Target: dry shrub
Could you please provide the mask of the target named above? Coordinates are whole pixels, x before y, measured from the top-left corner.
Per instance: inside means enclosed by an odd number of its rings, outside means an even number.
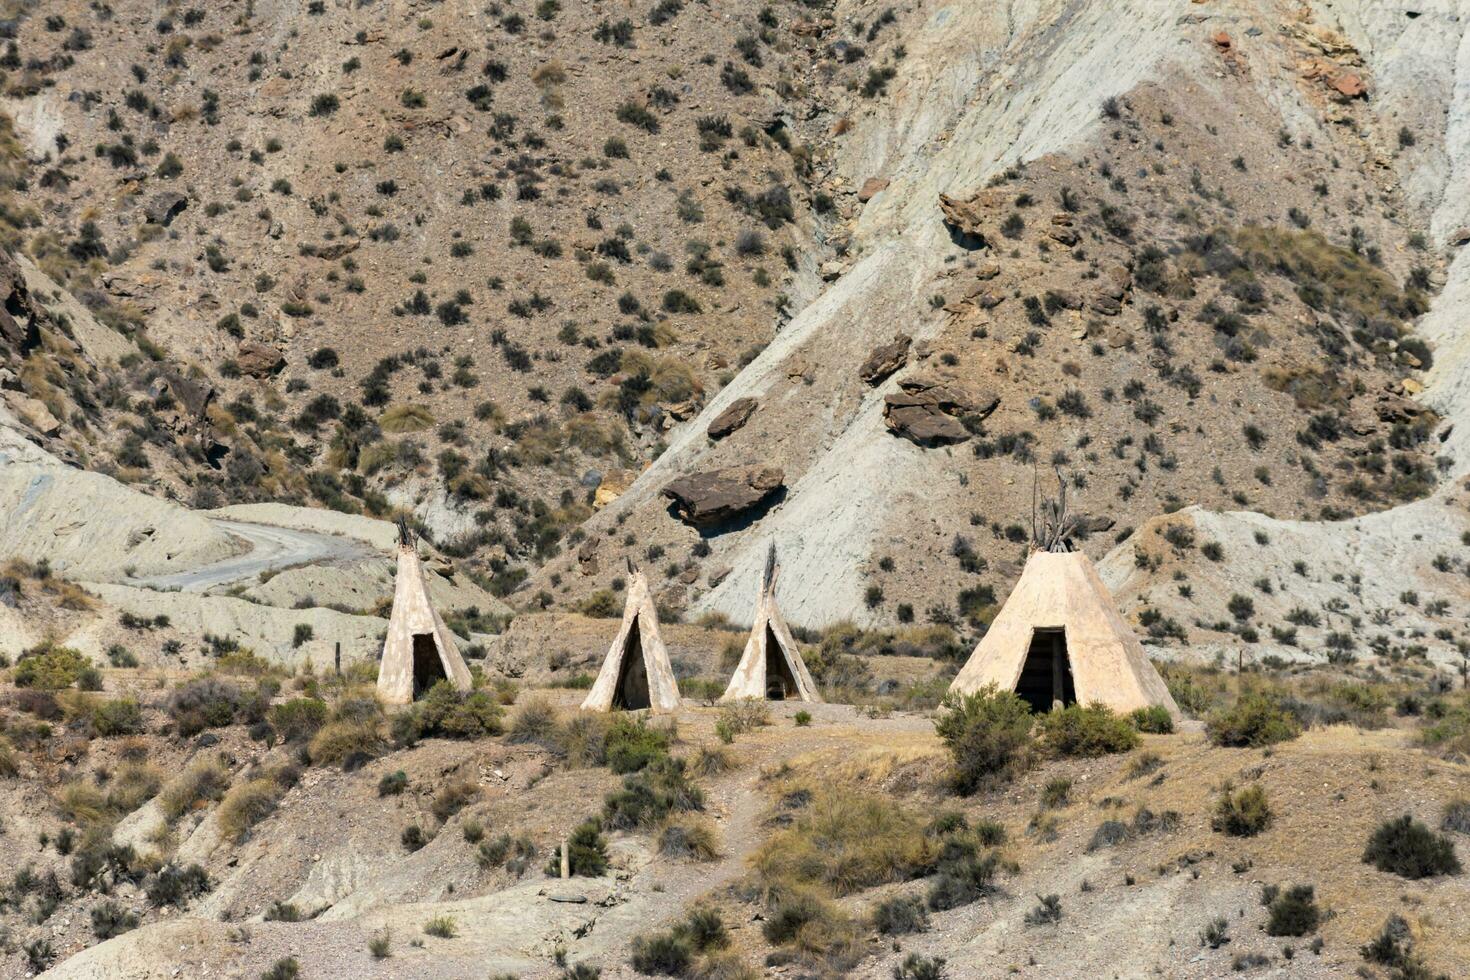
[[[769,887],[782,881],[821,885],[840,897],[885,883],[907,880],[934,867],[936,844],[924,832],[924,821],[885,796],[845,787],[835,787],[818,791],[791,827],[773,836],[753,857],[754,870]]]
[[[235,785],[226,793],[218,808],[217,817],[221,831],[226,838],[237,843],[243,840],[250,829],[273,812],[281,794],[280,788],[274,780],[267,778],[256,778]]]
[[[171,821],[176,820],[184,814],[221,798],[229,787],[231,774],[218,758],[205,758],[196,761],[165,787],[159,798],[160,804],[167,819]]]
[[[314,765],[342,765],[354,756],[365,755],[369,757],[380,755],[388,746],[382,731],[380,722],[377,718],[367,719],[333,721],[320,728],[309,743],[309,756]]]
[[[713,861],[720,857],[717,835],[711,823],[703,818],[690,815],[671,815],[664,823],[658,834],[658,848],[660,853],[666,856],[702,862]]]
[[[121,765],[116,772],[109,787],[107,797],[109,806],[121,814],[131,813],[157,794],[162,783],[162,777],[158,768],[150,764],[133,762]]]

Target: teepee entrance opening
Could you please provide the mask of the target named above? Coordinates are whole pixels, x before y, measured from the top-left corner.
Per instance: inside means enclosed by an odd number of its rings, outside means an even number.
[[[635,617],[630,627],[621,657],[621,663],[612,706],[616,710],[636,710],[649,708],[651,704],[650,692],[639,627],[639,619]]]
[[[421,633],[412,635],[413,681],[413,696],[415,700],[423,696],[438,680],[448,679],[432,634]]]
[[[1015,690],[1017,695],[1027,702],[1034,713],[1044,713],[1050,711],[1055,701],[1065,706],[1076,703],[1075,687],[1064,628],[1038,628],[1033,630],[1030,646]]]
[[[768,700],[784,700],[798,695],[799,686],[775,633],[768,624],[765,629],[765,658],[766,696]]]

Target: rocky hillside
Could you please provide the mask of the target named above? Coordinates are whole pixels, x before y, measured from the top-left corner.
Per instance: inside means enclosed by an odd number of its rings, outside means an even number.
[[[521,608],[615,606],[624,557],[655,567],[668,615],[745,617],[768,541],[783,550],[785,605],[802,626],[934,624],[973,638],[1019,571],[1033,489],[1061,477],[1086,513],[1095,558],[1120,545],[1151,575],[1160,567],[1130,540],[1136,528],[1192,506],[1310,522],[1328,540],[1345,519],[1430,498],[1452,485],[1464,388],[1460,206],[1451,195],[1464,144],[1450,13],[1377,5],[1199,4],[1183,19],[1156,4],[979,6],[774,3],[735,12],[678,0],[634,6],[546,2],[399,9],[315,3],[216,11],[203,5],[17,6],[4,43],[6,234],[13,327],[4,332],[6,403],[52,453],[194,507],[269,500],[385,516],[404,510],[481,585]],[[1132,609],[1163,626],[1155,640],[1255,646],[1266,626],[1230,630],[1226,602],[1177,604],[1165,586]],[[1444,593],[1424,594],[1414,636],[1434,659],[1454,658],[1464,556],[1447,548]],[[1227,599],[1256,574],[1215,588]]]

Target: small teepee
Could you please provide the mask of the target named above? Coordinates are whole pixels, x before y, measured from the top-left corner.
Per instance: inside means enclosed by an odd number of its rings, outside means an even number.
[[[775,583],[779,572],[774,542],[770,547],[761,583],[753,626],[743,654],[720,701],[748,699],[791,700],[818,702],[822,700],[776,602]]]
[[[648,584],[643,574],[629,562],[630,577],[624,613],[620,629],[607,654],[599,674],[582,706],[583,710],[602,711],[649,709],[654,712],[673,712],[679,708],[680,698],[676,679],[659,631],[657,613]]]
[[[1057,701],[1063,704],[1100,702],[1122,713],[1158,704],[1179,718],[1179,709],[1085,553],[1073,550],[1071,538],[1079,523],[1066,512],[1065,483],[1057,500],[1043,500],[1040,526],[1033,515],[1033,551],[1009,597],[970,658],[949,687],[953,693],[972,693],[989,684],[1018,693],[1037,712],[1049,711]]]
[[[453,635],[431,605],[425,574],[417,552],[416,537],[404,519],[398,521],[399,539],[394,599],[381,660],[378,687],[380,698],[387,704],[406,704],[419,697],[439,680],[446,679],[462,692],[472,688],[472,678],[459,652]]]

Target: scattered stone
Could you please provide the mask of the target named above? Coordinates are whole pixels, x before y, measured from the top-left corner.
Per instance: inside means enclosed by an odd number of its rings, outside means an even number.
[[[1000,398],[992,393],[974,394],[951,379],[935,375],[915,375],[900,381],[901,392],[885,395],[885,425],[895,434],[925,446],[960,442],[969,438],[970,433],[960,420],[960,416],[987,417],[997,406]]]
[[[779,467],[729,467],[678,478],[662,489],[662,494],[673,501],[675,510],[680,519],[695,527],[707,527],[720,524],[749,510],[766,501],[784,487],[784,473]]]
[[[859,369],[859,379],[870,385],[876,385],[902,367],[906,363],[912,339],[908,334],[898,334],[891,342],[874,348]]]
[[[11,409],[39,433],[44,436],[54,436],[60,431],[61,423],[41,400],[18,392],[7,392],[5,399]]]
[[[707,434],[709,438],[717,440],[725,437],[744,426],[758,406],[757,400],[750,397],[743,397],[734,401],[708,425]]]
[[[143,209],[146,223],[167,227],[177,215],[183,212],[188,207],[188,198],[179,192],[161,192],[151,197]]]
[[[732,568],[727,565],[722,565],[711,571],[708,577],[708,584],[712,587],[718,586],[722,582],[731,574]]]
[[[980,264],[976,270],[976,277],[982,280],[989,280],[994,278],[1000,274],[1001,268],[998,262],[992,261],[987,261]]]
[[[594,493],[593,507],[600,510],[620,497],[626,491],[633,481],[634,475],[625,471],[614,471],[604,476]]]
[[[239,344],[236,354],[236,361],[242,373],[257,378],[267,378],[279,371],[285,366],[285,358],[282,352],[273,346],[255,341],[246,340]]]
[[[1362,78],[1357,73],[1345,72],[1333,77],[1330,81],[1330,86],[1344,102],[1360,98],[1366,98],[1368,90]]]
[[[820,266],[820,274],[824,281],[833,281],[842,276],[847,270],[847,264],[839,260],[830,260]]]
[[[858,192],[858,202],[866,203],[889,186],[889,182],[887,178],[870,177],[864,182]]]

